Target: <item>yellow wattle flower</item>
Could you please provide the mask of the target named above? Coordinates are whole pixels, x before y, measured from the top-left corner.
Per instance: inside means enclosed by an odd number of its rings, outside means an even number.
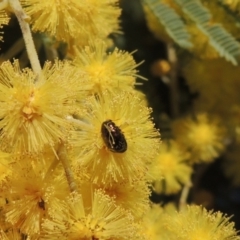
[[[188,164],[187,162],[189,158],[189,153],[184,150],[174,141],[167,142],[162,142],[158,155],[152,165],[150,170],[150,174],[153,180],[153,190],[158,193],[172,194],[177,192],[181,189],[184,184],[189,184],[192,172],[192,168]]]
[[[6,190],[1,194],[9,201],[4,207],[5,221],[11,223],[14,227],[19,229],[23,233],[31,237],[39,235],[41,231],[41,224],[44,218],[48,218],[49,209],[56,205],[56,201],[60,199],[64,199],[69,192],[69,188],[64,173],[56,168],[59,161],[51,150],[50,152],[45,155],[39,156],[35,158],[28,155],[24,155],[18,156],[18,161],[11,167],[12,173],[6,184],[7,186]]]
[[[85,207],[90,207],[91,200],[92,196],[91,191],[100,190],[104,191],[105,194],[114,199],[117,205],[129,211],[136,220],[141,220],[142,216],[148,211],[149,207],[149,199],[150,193],[149,184],[147,184],[145,180],[140,179],[132,184],[125,182],[112,183],[112,184],[106,187],[105,184],[94,184],[86,181],[78,182],[79,188],[79,192],[82,196]]]
[[[196,163],[201,161],[206,162],[210,162],[217,158],[224,149],[225,148],[224,141],[225,133],[225,129],[219,122],[218,118],[210,118],[207,114],[201,113],[196,116],[195,119],[189,118],[179,120],[175,122],[173,129],[174,129],[174,133],[176,137],[176,141],[185,149],[189,150],[191,154],[190,163]]]
[[[49,239],[56,240],[60,238],[64,240],[87,239],[117,239],[121,240],[128,239],[134,239],[137,235],[137,230],[134,225],[132,216],[129,212],[118,206],[116,204],[113,199],[106,195],[101,190],[95,190],[92,196],[91,207],[86,208],[83,203],[81,195],[74,193],[67,198],[66,201],[61,201],[57,209],[52,209],[50,213],[52,218],[46,220],[43,224],[43,233],[42,235],[44,239]]]
[[[73,162],[73,168],[77,169],[86,168],[91,174],[91,179],[94,183],[101,182],[107,185],[117,182],[127,181],[132,182],[146,175],[149,163],[151,163],[156,156],[159,145],[159,134],[154,125],[150,119],[150,111],[141,101],[133,92],[118,92],[114,93],[104,92],[100,97],[90,97],[85,101],[86,112],[79,122],[79,127],[80,131],[76,132],[76,135],[70,140],[74,147],[75,155],[78,157]],[[121,151],[111,149],[111,144],[120,139],[114,139],[112,134],[106,135],[107,131],[105,125],[108,120],[118,127],[123,135],[120,140],[126,140],[121,150],[122,145],[119,145]],[[102,128],[106,130],[103,134]],[[116,134],[119,136],[119,129]]]
[[[48,33],[58,40],[62,40],[69,43],[74,40],[76,45],[86,45],[91,36],[95,36],[104,39],[112,32],[118,31],[119,25],[118,27],[119,22],[118,18],[120,14],[120,9],[117,5],[118,0],[86,0],[82,1],[76,0],[44,0],[40,1],[36,0],[20,0],[27,15],[31,16],[30,22],[34,31],[39,31]]]
[[[142,220],[142,234],[146,236],[146,239],[153,240],[167,240],[174,239],[174,234],[173,234],[166,228],[165,219],[169,211],[167,208],[170,208],[172,209],[170,211],[176,211],[176,209],[172,210],[173,206],[166,205],[168,206],[166,208],[161,206],[156,204],[152,204],[151,208],[147,211],[146,211]]]
[[[240,239],[234,226],[234,222],[230,222],[230,218],[226,216],[220,212],[207,211],[206,209],[201,206],[188,206],[187,208],[177,213],[169,215],[165,220],[166,225],[168,230],[174,234],[174,238],[169,238],[175,240],[175,239],[182,240],[221,240],[225,239],[238,240]]]
[[[85,46],[83,49],[79,50],[76,49],[76,57],[74,60],[74,65],[79,68],[86,72],[89,78],[91,85],[89,90],[90,94],[100,94],[104,91],[107,90],[111,92],[121,89],[121,90],[130,91],[133,89],[137,77],[144,78],[138,75],[136,68],[139,64],[136,64],[132,55],[132,54],[127,52],[116,49],[109,53],[107,53],[107,45],[104,41],[97,39],[90,41],[89,46]]]
[[[66,140],[66,136],[69,130],[73,128],[72,124],[67,120],[67,116],[79,111],[77,101],[80,97],[80,93],[84,98],[84,91],[81,93],[81,87],[84,81],[84,75],[80,70],[73,67],[67,62],[63,62],[57,61],[53,64],[47,62],[44,67],[41,75],[38,80],[32,71],[29,69],[20,70],[18,60],[13,63],[5,62],[0,66],[0,101],[1,101],[0,116],[1,120],[0,125],[1,130],[0,141],[1,148],[13,151],[20,151],[40,152],[46,146],[51,146],[54,150],[54,146],[61,140]]]

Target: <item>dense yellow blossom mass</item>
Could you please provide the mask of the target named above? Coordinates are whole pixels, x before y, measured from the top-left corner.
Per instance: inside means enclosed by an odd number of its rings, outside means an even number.
[[[101,239],[105,240],[110,239],[120,239],[118,240],[133,239],[138,237],[137,229],[134,225],[132,215],[120,207],[116,206],[114,202],[111,198],[100,191],[94,191],[92,198],[92,204],[90,209],[84,207],[81,196],[74,194],[67,198],[65,202],[59,202],[60,207],[50,212],[52,219],[46,220],[43,224],[43,239],[56,240],[60,238],[66,240],[73,240],[77,239],[81,240],[90,239]]]
[[[86,0],[82,1],[76,0],[44,0],[40,1],[36,0],[21,0],[21,1],[26,12],[31,18],[32,29],[35,31],[47,32],[58,40],[62,40],[68,42],[75,41],[75,45],[85,45],[91,37],[95,36],[104,39],[112,32],[116,32],[119,28],[118,23],[118,18],[120,14],[120,10],[117,6],[117,0]]]
[[[188,205],[189,201],[197,203],[202,201],[201,193],[211,197],[211,204],[214,199],[212,192],[201,188],[200,179],[209,165],[225,152],[223,164],[225,176],[230,177],[236,187],[240,184],[239,142],[240,130],[240,69],[237,65],[240,56],[239,25],[240,0],[188,0],[142,0],[143,13],[136,1],[100,0],[4,0],[0,2],[0,26],[7,40],[0,59],[9,59],[0,63],[0,239],[7,240],[214,240],[240,240],[234,224],[229,217],[220,212],[209,211],[201,206]],[[146,62],[140,74],[137,69],[143,62],[136,63],[134,58],[135,48],[130,53],[119,48],[129,49],[127,35],[119,37],[121,6],[128,11],[123,11],[123,29],[128,23],[124,17],[130,13],[125,6],[136,7],[135,15],[145,13],[147,24],[157,38],[164,41],[164,47],[160,44],[148,33],[140,38],[138,43],[153,47],[155,52],[145,55],[145,48],[139,47],[138,56],[146,56]],[[144,85],[137,80],[147,80],[141,75],[149,72],[163,81],[167,90],[160,102],[153,113],[148,106],[147,97],[159,99],[159,89],[153,89],[151,80]],[[161,144],[159,131],[155,126],[163,128],[163,139]],[[10,34],[12,26],[23,33]],[[141,85],[142,92],[151,92],[145,97],[136,85]],[[182,75],[189,89],[183,86]],[[194,101],[190,92],[196,94]],[[41,33],[32,36],[32,31]],[[21,67],[30,62],[28,68]],[[147,29],[140,29],[142,34]]]
[[[55,62],[55,64],[46,63],[42,74],[36,82],[36,75],[29,69],[20,70],[19,64],[16,60],[12,65],[10,62],[4,62],[0,67],[0,99],[1,103],[0,114],[1,121],[0,126],[2,130],[0,138],[1,142],[0,144],[2,148],[7,150],[22,151],[38,152],[42,150],[44,146],[50,146],[54,147],[60,140],[65,138],[67,131],[72,128],[72,124],[67,120],[67,116],[79,111],[80,108],[76,105],[80,95],[84,96],[84,91],[81,91],[81,86],[84,81],[84,74],[77,69],[72,67],[66,62]]]
[[[91,179],[95,182],[101,182],[107,185],[124,180],[131,182],[145,175],[149,165],[153,160],[157,153],[157,149],[159,148],[159,134],[150,119],[150,110],[140,103],[142,101],[131,92],[119,92],[113,94],[105,91],[101,96],[88,98],[86,102],[86,113],[79,122],[80,131],[77,132],[75,137],[72,139],[73,145],[75,145],[77,157],[73,164],[77,168],[86,167],[91,173]],[[102,124],[108,120],[113,121],[121,130],[125,137],[127,144],[127,150],[122,153],[114,152],[110,151],[103,138],[101,130]],[[147,150],[147,158],[142,153],[146,151]]]

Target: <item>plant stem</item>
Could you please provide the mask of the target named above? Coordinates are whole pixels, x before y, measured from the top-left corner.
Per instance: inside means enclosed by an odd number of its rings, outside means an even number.
[[[37,76],[37,78],[38,78],[41,72],[41,67],[33,40],[31,31],[29,25],[26,21],[27,20],[29,20],[29,18],[25,13],[19,1],[20,0],[9,0],[9,3],[13,11],[17,18],[22,32],[26,47],[27,52],[33,71]]]
[[[71,192],[73,192],[77,190],[77,186],[74,179],[74,175],[71,169],[69,162],[68,156],[66,152],[66,150],[63,143],[60,146],[58,151],[57,154],[62,164],[65,171],[66,176],[69,186]]]
[[[173,118],[176,118],[179,114],[179,103],[178,84],[178,65],[177,58],[174,46],[172,44],[168,44],[167,46],[168,60],[169,61],[171,65],[170,76],[170,104],[171,114]]]
[[[186,184],[185,184],[182,191],[179,202],[179,210],[180,210],[184,209],[187,203],[187,200],[190,188],[191,188],[192,184],[190,182]]]

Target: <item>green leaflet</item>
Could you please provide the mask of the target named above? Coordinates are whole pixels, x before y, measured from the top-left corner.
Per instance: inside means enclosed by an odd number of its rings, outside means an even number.
[[[240,55],[240,45],[231,34],[226,31],[221,25],[214,24],[213,26],[207,26],[202,29],[209,38],[210,44],[216,49],[219,54],[219,55],[223,57],[228,61],[230,61],[234,66],[238,65],[238,63],[236,57]]]
[[[208,9],[204,7],[200,1],[196,0],[174,0],[177,4],[181,6],[184,12],[195,22],[199,24],[203,24],[208,23],[212,16]]]
[[[143,0],[143,1],[150,9],[153,13],[159,20],[159,21],[165,28],[170,37],[180,46],[184,48],[191,48],[192,44],[190,40],[190,35],[187,31],[184,23],[180,16],[176,13],[174,9],[173,9],[167,5],[157,0]]]
[[[231,33],[230,33],[219,23],[209,23],[212,19],[212,13],[206,8],[202,5],[201,1],[197,0],[172,0],[181,7],[184,13],[194,22],[201,32],[207,36],[209,40],[209,44],[218,52],[219,56],[223,57],[234,65],[238,65],[237,58],[240,54],[240,44]],[[168,33],[177,44],[184,48],[189,48],[193,45],[190,41],[190,34],[187,30],[185,25],[181,17],[169,6],[161,2],[161,0],[143,0],[149,7],[165,28]]]
[[[196,0],[175,0],[175,2],[181,6],[186,14],[196,23],[198,27],[209,39],[209,44],[218,52],[220,56],[225,58],[226,60],[231,62],[234,65],[238,65],[236,57],[240,55],[240,45],[238,41],[220,24],[214,24],[210,25],[209,22],[212,18],[211,14],[208,9],[204,7],[200,1]]]

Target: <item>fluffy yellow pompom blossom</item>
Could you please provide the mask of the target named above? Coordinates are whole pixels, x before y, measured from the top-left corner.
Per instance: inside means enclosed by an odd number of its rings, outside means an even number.
[[[123,180],[131,182],[140,178],[146,175],[149,163],[156,157],[159,146],[159,134],[154,125],[150,119],[150,110],[142,104],[140,99],[131,92],[119,92],[112,94],[108,92],[104,92],[100,97],[89,97],[86,101],[86,113],[79,122],[79,127],[81,130],[77,132],[75,138],[72,140],[75,145],[75,150],[78,157],[73,164],[75,168],[87,168],[91,175],[93,182],[101,182],[107,185],[116,182],[122,182]]]
[[[22,155],[18,162],[13,165],[12,170],[13,174],[9,178],[7,185],[8,187],[5,193],[4,197],[8,200],[8,204],[3,207],[5,214],[6,221],[12,224],[16,228],[20,229],[21,233],[27,234],[31,237],[40,234],[41,230],[41,224],[44,218],[48,217],[48,212],[50,207],[54,206],[57,199],[64,199],[69,192],[69,188],[64,173],[57,169],[56,169],[58,161],[51,150],[47,155],[37,160],[31,157]],[[51,164],[49,163],[51,159]]]
[[[195,119],[189,118],[179,120],[175,122],[174,127],[174,132],[178,143],[180,143],[182,147],[189,150],[191,154],[190,162],[193,163],[200,162],[198,161],[210,162],[217,158],[224,149],[225,147],[224,143],[225,131],[224,127],[220,125],[219,120],[216,118],[210,117],[206,114],[202,113],[196,116]]]
[[[133,58],[132,54],[116,49],[112,53],[107,53],[107,46],[105,42],[101,40],[96,40],[92,41],[90,45],[81,50],[76,50],[76,58],[74,61],[75,66],[80,68],[86,72],[89,76],[91,85],[90,92],[91,94],[100,93],[105,90],[112,91],[119,89],[129,91],[134,87],[136,77],[141,77],[137,73],[136,67],[140,64],[136,64]]]
[[[154,203],[151,207],[145,214],[142,221],[142,227],[143,235],[146,235],[146,239],[153,240],[167,240],[174,239],[174,235],[169,231],[168,230],[165,225],[166,211],[164,208]]]
[[[116,183],[111,186],[104,189],[104,185],[102,188],[108,195],[114,198],[117,204],[130,211],[131,213],[135,218],[136,219],[140,219],[143,215],[149,208],[149,199],[150,193],[149,186],[144,182],[146,181],[137,181],[133,184],[125,183]]]
[[[185,151],[174,141],[167,142],[163,142],[155,162],[153,162],[150,172],[154,180],[153,185],[153,190],[158,193],[172,194],[178,192],[184,184],[189,184],[192,172],[192,168],[186,162],[189,158],[189,154]]]
[[[82,1],[76,0],[21,0],[21,1],[26,12],[31,18],[32,29],[35,31],[47,32],[58,40],[62,40],[68,42],[72,39],[77,39],[79,43],[83,41],[85,45],[90,36],[95,36],[101,38],[106,38],[111,32],[115,32],[119,29],[118,22],[118,18],[120,14],[120,10],[117,6],[117,0],[86,0]]]
[[[91,208],[85,208],[81,196],[74,193],[64,202],[62,201],[57,209],[51,209],[50,214],[53,218],[46,220],[43,224],[43,239],[56,240],[60,239],[65,240],[73,240],[100,239],[104,240],[111,239],[117,239],[121,240],[130,239],[136,239],[137,235],[136,227],[134,225],[132,216],[127,211],[116,205],[113,199],[98,190],[93,193]]]
[[[240,239],[237,235],[237,232],[234,227],[234,223],[229,221],[231,219],[220,212],[216,212],[208,211],[201,206],[189,206],[183,210],[178,213],[169,215],[168,218],[165,219],[167,227],[173,234],[174,232],[174,238],[169,239],[176,240],[174,239],[183,240],[221,240],[225,239],[234,240],[238,240]]]
[[[0,66],[0,126],[1,130],[0,141],[0,146],[7,149],[19,151],[25,151],[38,152],[42,150],[44,146],[49,145],[53,147],[60,139],[66,138],[66,131],[73,127],[65,117],[77,111],[77,99],[79,98],[81,86],[85,78],[83,74],[78,69],[74,68],[67,62],[63,63],[58,61],[54,64],[46,63],[44,67],[41,75],[38,80],[30,69],[20,70],[18,60],[13,63],[5,62]]]
[[[133,215],[134,219],[139,220],[143,215],[149,208],[149,200],[150,192],[149,185],[144,180],[140,180],[131,184],[127,182],[114,183],[110,186],[106,186],[103,184],[93,184],[90,182],[79,182],[79,193],[81,193],[85,208],[91,201],[92,195],[90,189],[93,191],[98,190],[104,191],[105,194],[114,199],[117,205],[129,211]]]

